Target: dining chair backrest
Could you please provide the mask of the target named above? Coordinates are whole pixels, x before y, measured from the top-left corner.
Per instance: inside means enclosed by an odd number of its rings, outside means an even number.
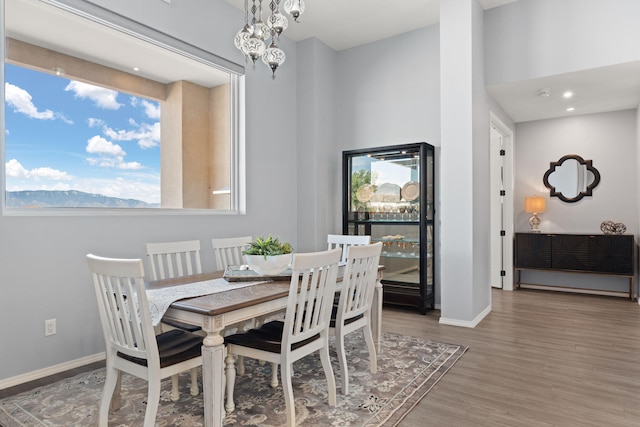
[[[244,236],[242,237],[220,238],[213,238],[212,242],[216,263],[219,270],[225,270],[228,265],[240,265],[245,264],[242,252],[249,247],[252,240],[253,240],[252,236]]]
[[[200,240],[190,240],[188,241],[182,241],[155,243],[147,243],[146,246],[152,280],[168,279],[182,276],[202,273],[201,259],[200,254]]]
[[[340,248],[322,252],[293,254],[292,272],[287,308],[285,315],[282,342],[283,351],[291,351],[294,345],[311,338],[318,334],[327,334],[334,299],[338,267],[341,254]]]
[[[87,259],[92,276],[102,325],[106,344],[107,357],[114,357],[117,352],[133,357],[147,360],[149,365],[159,367],[158,349],[144,286],[144,267],[141,259],[117,259],[105,258],[89,254]]]
[[[349,378],[344,340],[346,335],[359,329],[363,329],[363,334],[370,358],[370,373],[377,373],[377,357],[372,333],[371,314],[371,307],[378,280],[378,266],[382,248],[382,241],[374,244],[359,246],[352,246],[348,248],[347,259],[339,299],[330,324],[330,333],[336,336],[335,344],[338,362],[342,373],[342,394],[349,394]]]
[[[341,262],[344,263],[347,257],[347,251],[348,247],[356,245],[366,245],[370,244],[371,240],[371,236],[367,235],[343,235],[329,234],[327,240],[328,245],[328,249],[331,249],[339,247],[342,249]]]
[[[345,268],[336,319],[336,323],[347,323],[349,320],[366,313],[370,308],[373,300],[378,274],[378,269],[382,246],[382,242],[378,242],[374,244],[359,246],[352,246],[348,248],[347,255],[347,263]]]

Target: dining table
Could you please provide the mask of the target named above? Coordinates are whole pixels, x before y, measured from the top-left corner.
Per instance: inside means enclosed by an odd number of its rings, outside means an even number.
[[[290,278],[278,278],[274,280],[261,280],[258,276],[255,283],[236,288],[230,283],[230,289],[204,295],[185,298],[172,302],[163,315],[162,320],[175,321],[200,326],[206,335],[203,340],[202,355],[204,422],[204,427],[221,427],[226,413],[224,405],[226,351],[224,343],[225,329],[256,318],[286,310],[290,285]],[[213,272],[147,282],[147,289],[154,289],[176,287],[223,278],[224,271]],[[382,287],[381,279],[384,266],[379,266],[372,306],[369,314],[376,348],[379,352],[381,335]],[[344,269],[343,265],[339,269],[336,291],[339,292]]]

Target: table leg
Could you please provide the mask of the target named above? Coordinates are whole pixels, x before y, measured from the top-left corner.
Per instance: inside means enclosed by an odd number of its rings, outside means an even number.
[[[377,352],[380,352],[381,339],[382,333],[381,327],[382,319],[382,313],[383,291],[381,280],[381,276],[379,272],[379,276],[377,281],[372,304],[370,318],[374,343],[376,347]]]
[[[208,319],[204,322],[203,329],[207,334],[203,342],[202,352],[203,358],[203,392],[204,414],[204,427],[221,427],[222,425],[225,413],[224,408],[224,388],[225,376],[224,361],[225,353],[224,340],[222,334],[221,322],[216,322],[215,319]]]

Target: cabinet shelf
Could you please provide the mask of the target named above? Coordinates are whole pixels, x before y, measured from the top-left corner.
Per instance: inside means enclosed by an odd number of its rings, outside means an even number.
[[[372,242],[384,242],[380,263],[385,266],[382,282],[385,303],[414,307],[424,314],[435,306],[433,238],[435,234],[434,209],[434,147],[425,143],[418,143],[362,150],[343,151],[343,234],[358,235],[370,235]]]

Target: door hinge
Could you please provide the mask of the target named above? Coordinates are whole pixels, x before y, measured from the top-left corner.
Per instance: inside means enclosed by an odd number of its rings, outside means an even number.
[[[505,270],[501,270],[500,272],[500,276],[504,277],[505,275],[506,277],[506,272]]]
[[[504,230],[500,230],[500,236],[506,236],[506,231]]]
[[[500,156],[504,156],[506,155],[506,151],[503,149],[501,149],[500,152]]]
[[[500,196],[505,196],[506,194],[506,190],[500,190]]]

